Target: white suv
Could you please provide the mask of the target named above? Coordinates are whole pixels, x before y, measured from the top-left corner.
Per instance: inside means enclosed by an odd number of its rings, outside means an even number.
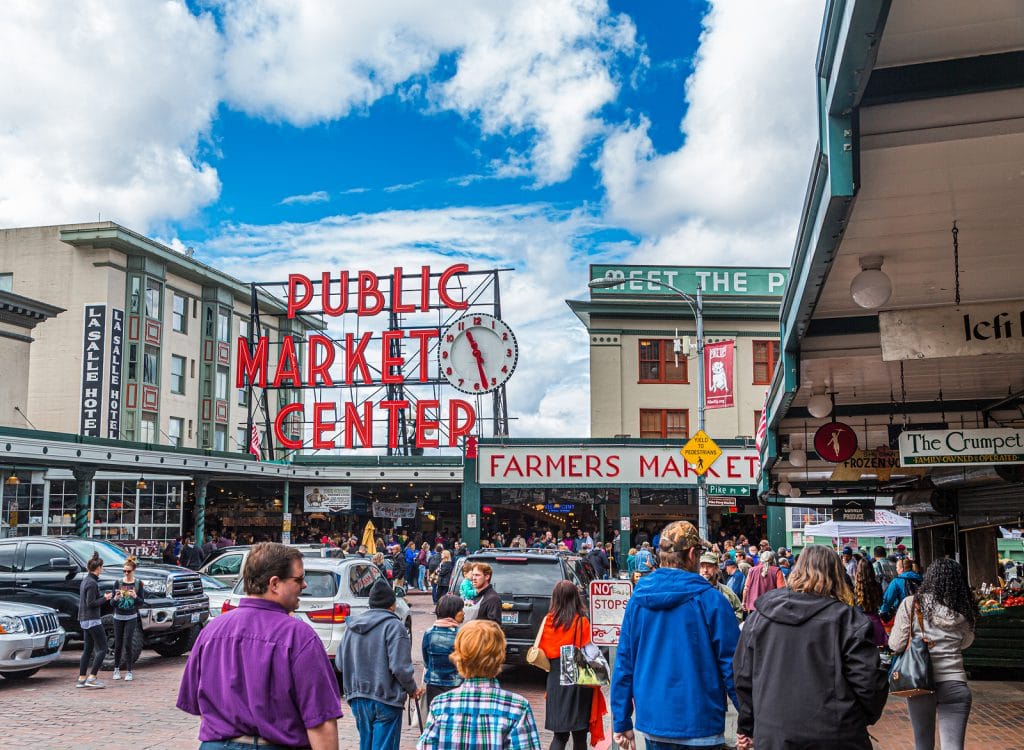
[[[42,667],[58,658],[65,643],[66,632],[59,624],[57,611],[48,607],[32,604],[22,604],[0,600],[0,675],[9,680],[24,679],[34,674]]]
[[[299,608],[293,615],[310,625],[320,638],[328,655],[333,661],[345,630],[346,618],[369,609],[368,599],[371,587],[382,574],[369,559],[349,557],[343,560],[304,558],[305,579],[307,587],[301,594]],[[404,589],[396,586],[397,605],[395,613],[402,621],[411,634],[412,626],[411,611],[404,598]],[[222,613],[236,608],[244,593],[244,580],[239,580],[222,606]]]

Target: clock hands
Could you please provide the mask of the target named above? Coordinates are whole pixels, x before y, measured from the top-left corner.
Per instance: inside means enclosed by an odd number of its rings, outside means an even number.
[[[488,383],[486,374],[484,368],[484,359],[478,345],[470,331],[466,331],[466,336],[467,340],[470,344],[473,356],[476,361],[481,379],[480,389],[486,389]]]

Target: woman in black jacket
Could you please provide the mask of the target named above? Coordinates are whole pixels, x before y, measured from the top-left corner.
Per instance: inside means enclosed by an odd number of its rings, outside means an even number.
[[[434,588],[434,595],[435,601],[439,601],[448,591],[454,566],[453,565],[451,554],[448,550],[441,551],[441,561],[435,574],[437,579]]]
[[[734,657],[734,681],[740,701],[738,725],[739,750],[750,748],[751,737],[757,750],[810,750],[827,747],[831,750],[871,750],[867,728],[881,717],[887,698],[887,682],[873,638],[872,624],[856,606],[839,557],[829,548],[813,545],[804,548],[787,582],[787,587],[767,592],[757,599],[754,611],[744,625]]]
[[[101,619],[101,609],[103,604],[111,598],[112,592],[100,594],[98,580],[103,568],[103,562],[96,552],[87,563],[88,574],[83,578],[80,589],[79,619],[83,634],[84,646],[80,662],[80,674],[76,684],[76,688],[104,688],[104,684],[97,679],[97,674],[104,660],[107,650],[107,640]]]

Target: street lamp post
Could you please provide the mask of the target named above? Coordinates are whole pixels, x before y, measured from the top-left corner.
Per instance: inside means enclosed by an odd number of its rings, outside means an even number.
[[[653,279],[643,279],[644,283],[653,284],[671,291],[679,296],[686,302],[694,316],[696,327],[698,374],[698,427],[702,432],[705,427],[705,388],[704,355],[703,296],[702,283],[698,282],[697,290],[695,296],[664,282]],[[707,499],[704,474],[700,473],[697,478],[698,502],[698,529],[702,538],[708,539],[707,518]],[[628,279],[613,277],[604,277],[592,280],[587,284],[590,289],[608,289],[623,285]]]

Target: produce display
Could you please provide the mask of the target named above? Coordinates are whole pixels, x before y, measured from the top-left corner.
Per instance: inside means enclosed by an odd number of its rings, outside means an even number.
[[[978,596],[980,615],[989,615],[998,614],[1009,608],[1020,607],[1024,606],[1024,596],[1017,587],[1010,588],[1004,592],[1003,588],[986,587]],[[1004,597],[1004,593],[1009,595]]]

